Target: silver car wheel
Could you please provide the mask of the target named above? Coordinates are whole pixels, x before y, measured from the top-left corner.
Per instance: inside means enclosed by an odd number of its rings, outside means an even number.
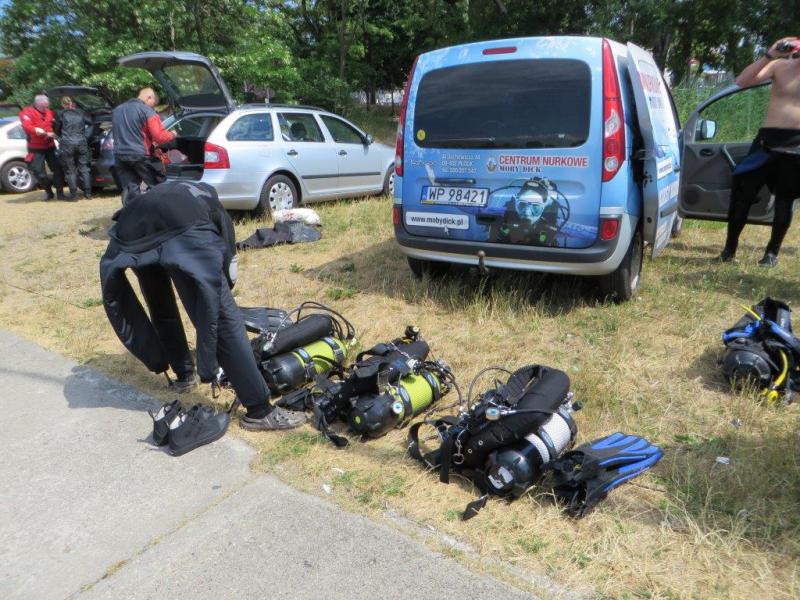
[[[31,173],[27,168],[19,166],[14,166],[9,169],[8,174],[8,183],[16,190],[23,191],[29,189],[31,185],[32,177]]]
[[[282,210],[292,208],[294,207],[294,195],[292,190],[285,182],[277,182],[269,189],[269,205],[271,211]]]
[[[394,169],[392,169],[392,171],[389,177],[388,186],[389,195],[393,197],[394,196],[395,176]]]

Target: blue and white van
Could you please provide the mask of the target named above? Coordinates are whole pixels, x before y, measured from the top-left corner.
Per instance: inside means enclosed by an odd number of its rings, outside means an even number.
[[[416,276],[447,263],[570,274],[600,276],[607,293],[625,301],[637,293],[645,245],[655,257],[662,251],[677,226],[680,159],[679,123],[670,92],[651,54],[636,46],[593,37],[540,37],[473,43],[420,54],[410,74],[402,106],[397,140],[394,217],[396,237]]]

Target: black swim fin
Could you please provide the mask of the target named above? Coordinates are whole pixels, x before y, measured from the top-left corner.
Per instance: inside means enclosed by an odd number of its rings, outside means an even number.
[[[636,436],[617,432],[606,437],[582,445],[545,466],[553,473],[553,489],[558,499],[566,505],[566,510],[571,516],[581,517],[586,514],[613,489],[637,476],[657,463],[664,454],[660,449],[643,438]]]

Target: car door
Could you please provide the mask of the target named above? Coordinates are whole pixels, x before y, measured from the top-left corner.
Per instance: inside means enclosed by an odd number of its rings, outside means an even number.
[[[686,122],[683,134],[683,166],[680,187],[680,215],[686,218],[727,221],[727,216],[734,168],[747,156],[753,140],[765,116],[769,101],[769,84],[743,89],[732,85],[699,105]],[[756,203],[751,207],[747,222],[757,224],[771,224],[773,216],[773,201],[768,188],[760,189]]]
[[[272,113],[265,111],[244,114],[231,124],[226,133],[224,145],[229,155],[231,167],[226,174],[223,180],[214,184],[220,195],[229,198],[243,198],[257,200],[263,183],[269,174],[276,148]]]
[[[332,197],[338,194],[338,157],[331,143],[327,143],[320,127],[313,114],[309,112],[282,111],[277,113],[277,117],[281,140],[280,145],[289,163],[300,178],[306,192],[310,197]]]
[[[338,159],[338,184],[339,192],[343,195],[362,193],[381,189],[383,184],[383,177],[376,153],[370,152],[371,146],[371,141],[365,134],[343,119],[330,115],[318,115],[333,141],[334,150]]]
[[[651,55],[640,47],[629,43],[628,48],[631,84],[634,92],[638,122],[644,145],[640,158],[643,162],[643,210],[642,231],[644,241],[650,244],[653,258],[661,253],[670,240],[673,223],[677,215],[678,206],[679,174],[681,167],[679,136],[679,125],[670,94],[661,72]]]

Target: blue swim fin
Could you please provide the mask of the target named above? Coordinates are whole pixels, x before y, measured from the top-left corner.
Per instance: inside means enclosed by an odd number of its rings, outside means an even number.
[[[582,445],[546,466],[553,472],[553,488],[557,498],[565,504],[567,512],[573,517],[580,517],[586,514],[613,489],[637,476],[657,463],[664,454],[660,449],[641,437],[617,432],[606,437]]]

